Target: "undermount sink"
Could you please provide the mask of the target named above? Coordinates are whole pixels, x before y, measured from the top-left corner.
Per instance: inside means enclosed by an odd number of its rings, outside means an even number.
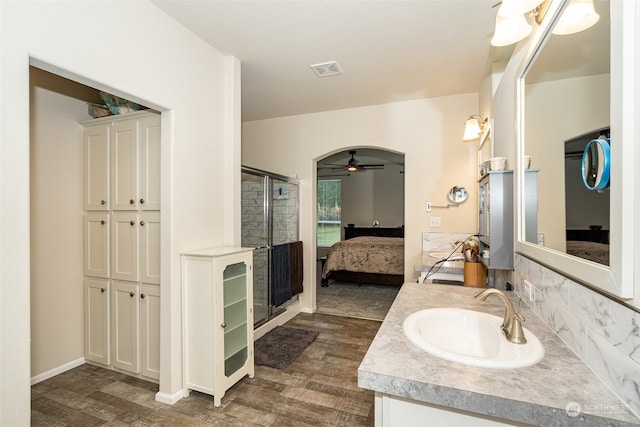
[[[463,253],[457,252],[453,253],[449,251],[438,251],[434,252],[430,252],[429,255],[431,257],[440,260],[447,258],[450,261],[463,260],[464,258],[462,254]]]
[[[407,317],[403,324],[404,333],[416,346],[425,351],[443,359],[471,366],[502,369],[519,368],[530,366],[540,361],[544,355],[544,349],[538,338],[529,329],[523,328],[528,343],[522,344],[515,344],[508,341],[501,329],[503,318],[486,313],[470,310],[451,308],[435,308],[422,310],[414,313]]]

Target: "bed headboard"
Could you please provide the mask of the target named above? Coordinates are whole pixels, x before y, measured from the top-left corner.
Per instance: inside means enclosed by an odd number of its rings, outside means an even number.
[[[392,237],[404,237],[404,225],[399,227],[344,227],[345,240],[347,240],[355,237],[364,236]]]

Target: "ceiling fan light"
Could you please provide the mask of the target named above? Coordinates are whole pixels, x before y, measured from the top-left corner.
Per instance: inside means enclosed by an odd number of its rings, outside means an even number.
[[[528,36],[531,32],[532,28],[526,20],[525,15],[520,15],[508,18],[503,17],[498,14],[496,18],[496,23],[494,35],[491,40],[491,45],[498,47],[505,46],[518,42]]]
[[[571,0],[569,4],[563,12],[558,22],[551,33],[558,35],[567,35],[576,33],[587,29],[597,23],[600,17],[596,12],[594,7],[593,0]]]
[[[357,171],[357,167],[354,165],[349,165],[347,168],[347,170],[351,172],[355,172]]]
[[[498,10],[498,15],[507,18],[515,17],[519,15],[522,15],[534,9],[541,4],[544,0],[502,0],[501,6]]]

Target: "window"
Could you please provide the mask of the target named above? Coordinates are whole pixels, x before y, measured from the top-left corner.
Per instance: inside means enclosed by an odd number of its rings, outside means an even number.
[[[341,240],[341,180],[318,180],[317,203],[317,245],[320,246],[328,247]]]

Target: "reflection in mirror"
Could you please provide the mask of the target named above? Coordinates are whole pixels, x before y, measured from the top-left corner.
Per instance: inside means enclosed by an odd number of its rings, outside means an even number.
[[[523,153],[531,157],[531,168],[538,170],[538,234],[532,243],[605,265],[609,265],[609,190],[597,192],[585,188],[582,177],[582,155],[589,141],[598,138],[610,125],[610,34],[609,1],[597,0],[593,3],[600,18],[595,25],[582,32],[566,35],[551,34],[549,38],[525,76],[524,121],[525,125]]]

